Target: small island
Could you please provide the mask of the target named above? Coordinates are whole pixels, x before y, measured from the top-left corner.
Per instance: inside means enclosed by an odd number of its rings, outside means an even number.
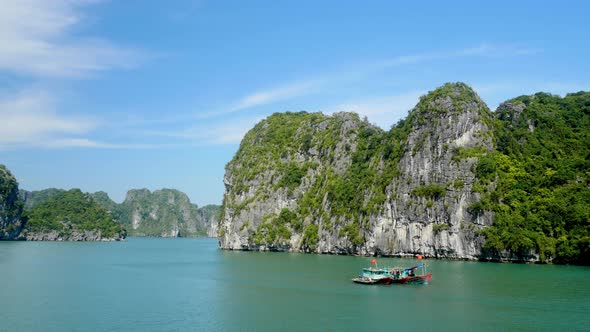
[[[42,203],[23,213],[24,227],[20,237],[30,241],[40,240],[63,241],[118,241],[124,239],[127,235],[125,228],[113,218],[111,214],[94,200],[90,194],[86,194],[78,189],[74,189],[53,195]]]
[[[34,241],[38,240],[59,241],[118,241],[124,239],[127,235],[125,228],[103,207],[98,204],[91,196],[78,189],[73,189],[68,191],[54,190],[34,204],[30,200],[28,206],[24,203],[19,192],[18,183],[16,179],[4,165],[0,165],[0,240],[25,240]]]
[[[4,165],[0,165],[0,240],[55,241],[119,241],[125,239],[127,235],[136,236],[165,237],[215,237],[220,210],[220,206],[210,205],[199,207],[191,202],[186,194],[174,189],[162,189],[151,192],[147,189],[133,189],[128,191],[126,199],[120,204],[113,201],[106,192],[85,193],[78,189],[67,190],[52,188],[36,191],[19,190],[18,181]]]

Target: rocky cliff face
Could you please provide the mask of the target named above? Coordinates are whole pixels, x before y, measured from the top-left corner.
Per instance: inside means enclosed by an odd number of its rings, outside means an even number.
[[[0,165],[0,240],[11,240],[16,239],[20,233],[23,226],[21,219],[21,215],[23,207],[22,203],[19,199],[19,194],[18,183],[15,178],[11,173],[4,165]]]
[[[27,241],[73,241],[77,242],[84,241],[90,241],[111,242],[124,240],[126,236],[121,234],[115,234],[112,236],[104,237],[100,231],[94,230],[87,231],[79,230],[70,230],[70,233],[66,234],[60,231],[48,230],[49,231],[33,232],[25,231],[21,237]]]
[[[226,167],[224,205],[218,231],[222,248],[242,250],[276,250],[330,253],[399,255],[421,254],[433,257],[476,258],[481,251],[483,240],[477,232],[491,223],[493,217],[490,212],[471,214],[467,207],[481,197],[473,188],[477,159],[493,148],[489,125],[492,115],[480,98],[466,85],[459,83],[446,85],[423,97],[407,118],[387,133],[350,113],[339,113],[329,117],[321,114],[295,113],[275,114],[258,124],[245,136],[236,155]]]
[[[205,228],[207,233],[207,237],[217,237],[217,230],[221,208],[219,205],[207,205],[197,209],[197,214],[202,223]]]
[[[127,228],[130,235],[143,236],[176,237],[215,236],[214,225],[217,225],[218,207],[210,206],[199,209],[196,205],[192,204],[187,195],[179,191],[171,189],[164,189],[151,192],[147,189],[129,190],[125,200],[118,208],[113,208],[121,221]]]
[[[483,239],[477,232],[492,223],[493,217],[490,212],[474,215],[469,212],[468,207],[481,199],[481,193],[474,192],[475,172],[479,156],[493,151],[491,124],[492,114],[480,98],[467,86],[459,84],[445,86],[422,98],[412,112],[412,130],[407,138],[406,151],[397,166],[402,172],[386,189],[387,198],[383,212],[372,219],[371,231],[368,237],[367,253],[381,252],[396,255],[412,255],[418,253],[433,257],[464,258],[474,259],[480,255]]]

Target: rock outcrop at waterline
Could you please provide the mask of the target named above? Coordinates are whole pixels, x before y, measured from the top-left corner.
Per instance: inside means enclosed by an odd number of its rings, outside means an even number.
[[[353,113],[338,113],[328,117],[319,113],[291,113],[275,114],[258,124],[245,136],[236,155],[226,167],[224,205],[219,230],[221,248],[239,250],[276,250],[347,254],[413,255],[419,253],[427,256],[472,259],[480,256],[484,238],[478,232],[493,222],[492,212],[471,213],[467,207],[481,199],[481,194],[472,190],[478,158],[493,149],[490,125],[493,115],[477,95],[464,83],[446,85],[424,96],[407,117],[387,132],[373,126]]]

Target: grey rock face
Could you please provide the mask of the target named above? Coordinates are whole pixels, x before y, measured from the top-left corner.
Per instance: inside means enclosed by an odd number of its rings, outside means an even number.
[[[23,206],[19,198],[19,194],[18,183],[15,178],[11,173],[4,165],[0,165],[0,240],[13,240],[18,238],[23,226],[21,219],[21,215]]]
[[[369,187],[356,187],[353,198],[361,197],[364,205],[357,214],[339,213],[333,196],[339,193],[338,186],[333,186],[333,179],[343,179],[337,184],[348,185],[354,176],[352,157],[357,154],[363,141],[358,135],[368,131],[385,134],[380,130],[360,121],[355,114],[339,113],[330,117],[318,115],[316,119],[302,121],[292,136],[292,141],[305,141],[306,134],[313,138],[306,148],[281,146],[258,151],[255,147],[271,142],[281,121],[296,121],[297,117],[276,115],[257,125],[243,140],[239,151],[226,168],[224,206],[218,231],[221,248],[235,250],[269,250],[348,254],[374,254],[402,256],[420,254],[430,257],[473,259],[480,255],[484,239],[477,232],[492,223],[493,215],[486,213],[474,216],[468,212],[468,206],[480,199],[480,194],[472,192],[478,156],[493,150],[492,136],[489,126],[492,115],[487,107],[469,87],[463,84],[449,84],[423,97],[407,119],[411,128],[403,143],[403,152],[397,163],[398,175],[392,178],[381,192],[377,184],[384,175],[386,160],[383,154],[375,153],[365,165],[375,170],[376,178]],[[290,188],[281,185],[285,174],[284,168],[292,163],[305,170],[299,182]],[[295,221],[285,225],[275,221],[283,209],[295,212],[303,226],[296,226]],[[373,200],[379,203],[378,209],[371,209],[369,203]],[[385,196],[382,200],[374,199],[381,194]],[[322,193],[318,198],[309,193]],[[394,147],[394,143],[382,141]]]
[[[522,112],[526,107],[525,103],[504,102],[498,106],[497,114],[499,119],[510,123],[513,125],[517,124],[521,117]]]
[[[278,243],[257,243],[251,239],[254,231],[260,227],[265,217],[280,214],[282,209],[296,210],[299,201],[311,187],[329,171],[342,176],[350,166],[352,153],[356,148],[356,134],[362,123],[357,115],[349,113],[336,113],[332,117],[318,116],[308,121],[304,121],[295,133],[293,139],[311,137],[311,141],[308,146],[289,154],[284,154],[274,164],[263,155],[258,155],[256,162],[266,166],[258,173],[254,173],[245,182],[241,175],[246,167],[254,167],[254,165],[243,165],[237,157],[227,165],[224,180],[225,188],[223,217],[220,221],[218,231],[221,247],[225,249],[242,250],[282,250],[299,251],[302,245],[302,233],[293,232],[293,236]],[[292,188],[280,187],[282,175],[277,163],[286,164],[291,162],[306,171],[299,185]],[[274,130],[263,122],[261,126],[262,137],[248,135],[241,144],[256,145]],[[316,215],[305,217],[305,224],[313,223],[320,218]],[[326,238],[326,243],[332,243],[331,239],[338,236],[332,234]],[[377,131],[381,129],[371,127]]]
[[[121,241],[125,239],[117,235],[111,238],[102,236],[100,231],[85,231],[81,232],[77,231],[73,231],[69,234],[61,234],[55,230],[50,232],[40,232],[30,233],[23,234],[23,238],[28,241],[74,241],[78,242],[87,241],[100,241],[104,242]]]
[[[477,231],[492,224],[492,214],[473,216],[468,211],[468,206],[481,198],[481,194],[472,192],[475,177],[474,170],[477,164],[478,158],[467,153],[461,157],[463,151],[493,151],[492,134],[484,120],[492,117],[487,107],[477,96],[460,101],[452,100],[450,96],[443,96],[434,99],[427,105],[420,103],[415,110],[422,119],[414,127],[408,138],[408,151],[402,158],[399,165],[403,175],[388,187],[386,207],[383,214],[374,219],[371,236],[366,250],[368,254],[381,253],[389,255],[411,255],[419,253],[431,257],[474,259],[480,255],[483,238],[477,235]],[[413,193],[419,188],[426,185],[437,185],[444,189],[444,194],[439,197],[421,197]],[[459,95],[471,93],[466,86],[460,85],[453,88],[452,93]],[[426,107],[437,111],[425,110]]]
[[[221,213],[221,207],[217,205],[207,205],[197,209],[197,214],[202,223],[206,230],[207,237],[217,237],[217,229],[219,221],[220,211]]]
[[[215,236],[215,230],[218,222],[219,208],[214,206],[209,206],[199,209],[196,205],[191,203],[187,195],[179,191],[171,189],[164,189],[151,192],[147,189],[129,190],[125,200],[121,205],[115,208],[115,213],[120,221],[127,226],[130,235],[141,236],[176,237]]]

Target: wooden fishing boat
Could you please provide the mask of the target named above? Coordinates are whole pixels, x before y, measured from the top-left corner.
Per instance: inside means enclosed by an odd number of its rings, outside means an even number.
[[[433,273],[426,273],[425,269],[426,265],[424,263],[420,263],[412,267],[407,268],[393,267],[385,267],[381,268],[375,267],[363,268],[361,275],[357,278],[352,279],[354,283],[369,284],[387,284],[385,285],[394,284],[429,284]],[[371,262],[372,265],[376,265],[376,261],[374,258]],[[417,270],[421,269],[422,274],[416,274]]]

